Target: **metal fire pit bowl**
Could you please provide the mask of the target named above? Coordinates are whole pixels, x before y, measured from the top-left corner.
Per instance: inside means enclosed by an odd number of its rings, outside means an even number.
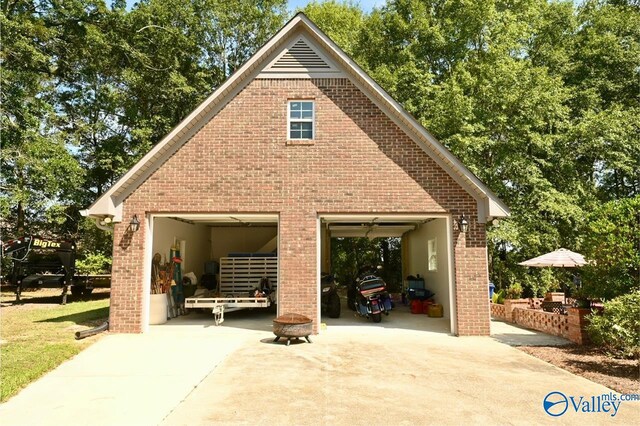
[[[288,347],[292,338],[298,340],[303,336],[310,344],[311,342],[309,337],[312,333],[312,329],[313,324],[311,319],[303,315],[292,313],[288,313],[280,316],[273,320],[273,332],[276,336],[273,342],[278,342],[280,338],[287,338],[286,344]]]

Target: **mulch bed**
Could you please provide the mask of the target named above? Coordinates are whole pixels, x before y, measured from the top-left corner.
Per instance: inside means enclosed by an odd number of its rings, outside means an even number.
[[[624,359],[617,359],[607,356],[600,348],[591,346],[568,345],[557,347],[544,347],[520,346],[519,349],[535,357],[590,380],[603,385],[620,393],[627,394],[640,394],[640,368],[637,361]]]

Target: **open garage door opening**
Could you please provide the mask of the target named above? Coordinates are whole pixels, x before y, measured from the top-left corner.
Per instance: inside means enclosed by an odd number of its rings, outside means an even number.
[[[151,293],[148,312],[148,325],[167,324],[172,325],[195,324],[237,326],[245,328],[270,329],[272,320],[275,316],[278,298],[278,216],[274,214],[156,214],[151,217],[151,268],[150,273]]]
[[[412,215],[325,215],[320,218],[320,244],[319,267],[321,271],[321,281],[319,286],[321,321],[329,326],[369,324],[380,319],[368,312],[358,301],[362,293],[358,280],[365,275],[374,275],[383,279],[393,307],[388,313],[383,310],[380,325],[384,327],[419,329],[455,334],[455,306],[450,218],[446,216]],[[336,315],[334,293],[340,297],[340,312]],[[331,284],[331,278],[335,284],[335,293]]]

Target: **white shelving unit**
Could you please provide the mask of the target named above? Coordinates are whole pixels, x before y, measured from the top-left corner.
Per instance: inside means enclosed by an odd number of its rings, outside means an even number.
[[[260,280],[265,276],[269,278],[273,291],[277,288],[278,277],[277,273],[278,269],[278,257],[222,257],[220,260],[220,293],[222,297],[244,297],[248,296],[250,291],[259,287]]]

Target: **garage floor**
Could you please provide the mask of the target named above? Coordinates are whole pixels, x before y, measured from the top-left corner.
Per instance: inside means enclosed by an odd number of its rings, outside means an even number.
[[[393,329],[419,330],[429,332],[449,334],[450,322],[448,318],[430,318],[426,315],[412,315],[408,306],[398,306],[387,316],[383,316],[381,323],[375,325],[380,328]],[[226,313],[222,327],[271,332],[272,328],[272,320],[276,317],[276,313],[267,309],[252,309]],[[190,310],[188,315],[175,318],[160,326],[153,326],[162,328],[171,327],[182,327],[186,326],[198,328],[216,327],[210,312],[206,311]],[[321,332],[334,327],[367,326],[374,325],[371,321],[355,315],[353,311],[348,310],[344,301],[343,302],[341,317],[333,319],[323,315],[321,319]]]

